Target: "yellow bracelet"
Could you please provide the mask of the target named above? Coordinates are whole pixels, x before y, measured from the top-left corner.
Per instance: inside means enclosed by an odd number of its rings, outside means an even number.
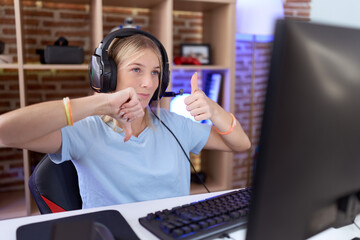
[[[231,127],[228,131],[224,132],[220,132],[215,126],[215,130],[221,135],[227,135],[231,133],[234,129],[236,125],[236,120],[233,114],[231,112],[230,114],[232,117],[232,125]]]
[[[66,98],[63,98],[64,108],[65,106],[65,111],[66,115],[67,123],[69,126],[73,126],[73,122],[71,109],[70,100],[68,97],[64,97]]]

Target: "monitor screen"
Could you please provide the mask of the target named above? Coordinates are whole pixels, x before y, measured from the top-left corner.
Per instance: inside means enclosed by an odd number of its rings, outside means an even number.
[[[277,239],[296,240],[305,239],[330,227],[338,227],[351,224],[360,210],[360,30],[323,25],[314,23],[279,20],[276,27],[263,120],[253,185],[253,196],[247,231],[247,240]]]
[[[198,121],[196,121],[193,116],[192,117],[189,111],[187,111],[185,102],[184,102],[186,97],[190,96],[190,94],[188,93],[184,93],[184,94],[176,96],[171,100],[170,105],[170,111],[173,112],[177,113],[177,114],[190,119],[196,122],[200,122]]]
[[[222,72],[204,72],[203,74],[205,77],[205,81],[203,81],[203,86],[202,88],[205,94],[212,100],[216,102],[219,102],[219,98],[222,84],[223,74]],[[184,102],[185,98],[191,94],[189,93],[185,93],[181,95],[178,95],[171,100],[170,105],[170,111],[191,119],[196,122],[199,122],[208,124],[212,124],[210,120],[208,120],[196,121],[192,115],[186,110],[186,106]],[[189,90],[184,92],[191,92],[191,89],[188,89]],[[179,89],[175,89],[173,90],[177,90]]]

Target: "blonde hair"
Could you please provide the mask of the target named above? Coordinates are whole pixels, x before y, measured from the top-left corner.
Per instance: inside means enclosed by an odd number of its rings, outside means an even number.
[[[161,88],[163,79],[162,80],[163,67],[163,63],[161,55],[159,48],[154,41],[144,35],[140,34],[136,34],[131,36],[122,38],[115,38],[111,43],[108,49],[108,56],[113,59],[118,69],[130,58],[137,55],[139,57],[143,56],[141,52],[147,49],[152,50],[157,57],[159,62],[160,68],[160,76],[158,88],[158,92],[157,101],[160,97]],[[107,123],[113,120],[114,126],[113,130],[115,131],[117,126],[117,121],[111,117],[106,115],[102,115],[101,118],[105,123]],[[147,107],[145,113],[145,121],[147,125],[151,126],[149,115]]]

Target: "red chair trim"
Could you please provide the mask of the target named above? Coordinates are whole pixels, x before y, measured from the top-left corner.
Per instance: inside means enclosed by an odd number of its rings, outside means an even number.
[[[67,211],[56,204],[49,200],[45,197],[42,194],[41,196],[42,198],[50,209],[52,213],[60,212],[64,212]]]

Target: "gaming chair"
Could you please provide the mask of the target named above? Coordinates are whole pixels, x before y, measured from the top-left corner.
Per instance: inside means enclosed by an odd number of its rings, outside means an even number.
[[[72,162],[70,161],[66,161],[60,164],[55,164],[50,158],[47,153],[39,163],[38,163],[29,179],[29,189],[39,209],[41,214],[60,212],[79,209],[83,207],[78,185],[78,178],[76,170]]]

